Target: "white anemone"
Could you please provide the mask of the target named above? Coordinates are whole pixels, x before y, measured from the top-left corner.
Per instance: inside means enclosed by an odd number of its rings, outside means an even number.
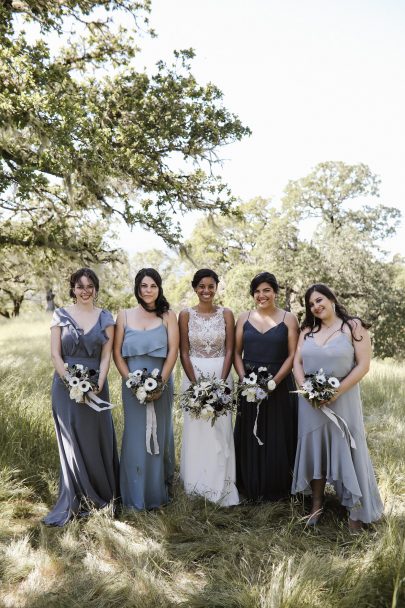
[[[76,387],[78,386],[80,382],[79,378],[78,378],[74,376],[69,379],[69,385],[72,387]]]
[[[244,383],[252,385],[257,383],[257,375],[253,372],[252,372],[246,377],[245,375],[244,379]]]
[[[337,388],[341,385],[340,384],[339,380],[335,377],[330,377],[328,380],[329,385],[333,387],[333,388]]]
[[[160,371],[158,368],[156,368],[152,370],[151,375],[154,379],[155,378],[159,375]]]
[[[82,380],[79,384],[79,386],[80,390],[84,393],[88,392],[91,388],[91,384],[86,380]]]
[[[155,379],[153,378],[149,378],[145,380],[144,385],[144,389],[147,391],[152,391],[157,387],[157,383]]]

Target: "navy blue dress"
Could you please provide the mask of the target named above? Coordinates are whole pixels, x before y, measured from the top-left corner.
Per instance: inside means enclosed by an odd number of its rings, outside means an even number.
[[[119,468],[117,446],[111,411],[97,412],[84,404],[77,403],[69,397],[69,392],[55,371],[52,387],[52,408],[61,464],[58,501],[43,521],[46,525],[63,526],[75,515],[87,515],[90,508],[102,508],[119,495]],[[105,329],[115,323],[109,311],[102,310],[96,324],[85,334],[75,321],[63,307],[54,311],[51,327],[57,325],[61,327],[62,359],[69,364],[80,363],[92,369],[99,369],[101,349],[108,339]],[[99,397],[104,400],[109,401],[108,385],[107,380]]]
[[[247,402],[242,396],[239,401],[235,427],[236,481],[238,489],[244,498],[255,500],[278,500],[289,496],[293,472],[297,439],[297,396],[289,392],[296,389],[290,373],[284,380],[279,383],[268,399],[261,403],[258,419],[257,434],[264,444],[260,446],[253,432],[256,415],[256,405]],[[243,361],[246,369],[251,368],[256,369],[261,366],[266,366],[274,377],[288,356],[288,328],[283,321],[276,326],[263,333],[259,332],[247,319],[243,328]]]

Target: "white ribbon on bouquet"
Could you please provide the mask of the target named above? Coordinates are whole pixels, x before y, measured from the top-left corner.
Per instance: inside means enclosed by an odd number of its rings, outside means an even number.
[[[253,430],[253,434],[256,438],[260,446],[264,445],[264,444],[258,436],[257,433],[258,418],[259,416],[261,400],[257,405],[256,416]]]
[[[157,436],[157,421],[155,409],[153,401],[146,403],[146,448],[148,453],[155,455],[159,454],[159,448]],[[151,439],[153,439],[153,452],[151,449]]]
[[[84,403],[90,407],[97,412],[101,412],[105,410],[110,410],[116,406],[112,404],[107,401],[101,399],[92,391],[90,391],[84,395]],[[99,404],[103,404],[102,408]]]
[[[350,446],[354,449],[357,449],[355,441],[353,437],[350,432],[349,428],[345,420],[325,405],[319,409],[337,426],[341,433],[343,438],[345,435],[345,429],[349,439]],[[339,420],[343,423],[344,429],[342,429],[338,421]]]

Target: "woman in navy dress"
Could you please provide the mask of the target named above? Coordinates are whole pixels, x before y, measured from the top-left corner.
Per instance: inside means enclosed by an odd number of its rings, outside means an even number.
[[[150,267],[139,271],[136,276],[134,293],[139,305],[137,307],[119,311],[114,346],[114,360],[122,378],[122,393],[125,420],[121,455],[120,478],[122,502],[124,507],[136,510],[156,508],[168,503],[174,472],[175,461],[172,417],[173,387],[171,374],[177,358],[179,342],[179,332],[175,313],[169,309],[169,304],[163,294],[162,281],[158,272]],[[140,403],[136,397],[126,385],[129,373],[145,368],[150,372],[158,368],[167,384],[160,397],[154,400],[153,407],[157,427],[156,432],[157,446],[154,440],[147,439],[147,408],[152,407]]]
[[[297,396],[289,392],[295,389],[291,373],[293,359],[298,337],[298,322],[294,315],[277,307],[276,299],[278,284],[273,274],[264,271],[252,279],[250,287],[250,291],[256,305],[256,310],[242,313],[237,320],[235,343],[235,367],[240,379],[244,377],[247,371],[253,369],[257,371],[259,367],[266,366],[276,383],[276,387],[269,397],[261,403],[257,420],[257,438],[254,434],[257,409],[255,404],[250,403],[243,397],[239,399],[235,430],[236,471],[237,487],[242,496],[251,500],[278,500],[289,496],[293,471],[297,437]]]
[[[70,276],[70,294],[75,304],[55,310],[51,325],[51,353],[55,371],[52,387],[52,407],[61,465],[58,500],[55,506],[43,520],[46,525],[63,526],[75,515],[87,515],[91,508],[103,508],[119,496],[118,454],[112,417],[110,410],[98,412],[86,405],[70,399],[69,392],[62,380],[66,373],[65,364],[82,364],[90,369],[99,370],[97,395],[104,401],[109,401],[107,377],[114,335],[114,321],[110,313],[95,306],[99,285],[98,277],[91,269],[82,268]]]

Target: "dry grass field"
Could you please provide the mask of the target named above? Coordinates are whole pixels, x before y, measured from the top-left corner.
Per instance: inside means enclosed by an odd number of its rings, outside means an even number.
[[[362,384],[365,418],[369,445],[385,507],[385,518],[365,533],[354,537],[348,534],[345,516],[332,493],[327,496],[327,510],[317,531],[306,529],[303,522],[304,506],[299,499],[275,504],[243,505],[224,510],[200,499],[188,499],[177,480],[173,503],[160,510],[123,515],[114,520],[109,512],[96,512],[86,521],[75,521],[63,529],[46,528],[39,522],[57,497],[58,457],[51,413],[50,392],[52,369],[49,356],[49,318],[45,314],[0,323],[0,605],[6,607],[53,608],[153,608],[157,607],[226,608],[398,608],[405,606],[405,421],[405,364],[374,361],[371,372]],[[119,377],[113,369],[110,374],[111,402],[120,403]],[[118,406],[113,413],[119,439],[122,433],[122,411]],[[180,446],[181,414],[175,411],[177,450]]]

